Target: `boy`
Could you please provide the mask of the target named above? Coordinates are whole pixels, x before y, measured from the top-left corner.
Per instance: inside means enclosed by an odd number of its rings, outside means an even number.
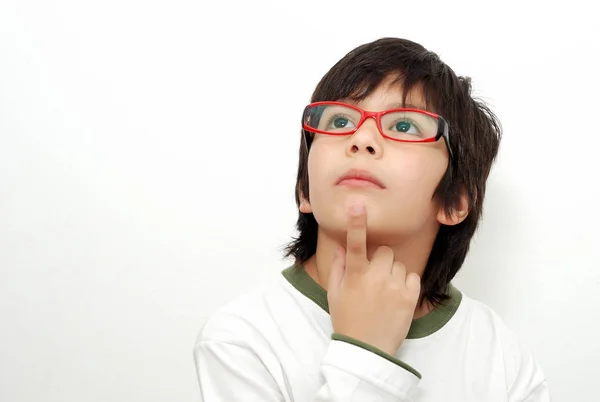
[[[502,130],[496,117],[486,106],[471,97],[470,79],[458,76],[433,53],[408,40],[385,38],[356,48],[336,64],[320,81],[302,117],[302,140],[296,190],[299,235],[286,250],[297,262],[266,288],[247,295],[223,307],[210,318],[193,349],[203,402],[345,401],[497,402],[550,401],[549,392],[540,368],[493,311],[461,293],[450,282],[462,265],[481,214],[487,178],[498,150]]]

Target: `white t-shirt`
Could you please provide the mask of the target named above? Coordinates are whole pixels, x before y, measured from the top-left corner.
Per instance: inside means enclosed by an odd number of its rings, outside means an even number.
[[[194,350],[194,355],[202,401],[207,402],[311,402],[315,401],[364,402],[403,402],[407,401],[430,402],[549,402],[550,398],[545,377],[528,350],[523,347],[499,317],[489,308],[449,286],[449,301],[413,323],[408,335],[394,357],[356,340],[335,335],[329,317],[326,293],[298,264],[286,269],[267,284],[229,303],[213,314],[199,334]]]

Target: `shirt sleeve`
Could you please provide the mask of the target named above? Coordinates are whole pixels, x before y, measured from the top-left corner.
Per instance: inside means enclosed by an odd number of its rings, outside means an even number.
[[[508,391],[508,402],[551,402],[550,390],[545,376],[541,368],[535,359],[531,351],[522,342],[518,340],[514,332],[507,330],[509,341],[505,344],[504,353]]]
[[[518,352],[519,354],[512,357],[516,363],[515,375],[509,387],[509,402],[551,402],[549,387],[544,375],[540,367],[534,359],[530,351],[520,345]]]
[[[277,383],[259,357],[248,348],[231,343],[219,341],[204,341],[199,342],[194,349],[194,358],[198,380],[200,388],[200,402],[230,402],[234,401],[255,402],[291,402],[290,398],[282,393]]]
[[[526,398],[521,401],[523,402],[551,402],[550,392],[548,385],[546,381],[544,381],[534,388],[531,392]]]
[[[321,363],[321,372],[325,382],[309,402],[412,402],[411,393],[419,381],[419,377],[401,365],[374,352],[350,342],[333,339]],[[194,356],[197,374],[200,387],[201,402],[228,402],[232,401],[257,402],[291,402],[295,400],[284,379],[279,379],[270,372],[261,357],[246,347],[219,341],[203,341],[198,343],[194,349]]]
[[[353,402],[373,401],[390,402],[413,402],[411,395],[421,379],[414,372],[407,369],[404,364],[400,364],[369,349],[351,342],[333,339],[321,364],[321,371],[326,381],[315,397],[314,402],[346,401]]]

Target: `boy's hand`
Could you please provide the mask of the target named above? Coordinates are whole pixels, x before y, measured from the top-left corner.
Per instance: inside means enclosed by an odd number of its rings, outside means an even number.
[[[351,207],[348,218],[347,241],[347,251],[340,247],[336,253],[329,279],[328,290],[328,301],[332,324],[335,333],[351,337],[371,345],[391,355],[395,354],[408,333],[420,293],[420,277],[414,273],[407,274],[404,265],[394,261],[394,253],[390,247],[380,246],[373,255],[370,262],[367,258],[367,240],[366,213],[364,205],[356,204]]]

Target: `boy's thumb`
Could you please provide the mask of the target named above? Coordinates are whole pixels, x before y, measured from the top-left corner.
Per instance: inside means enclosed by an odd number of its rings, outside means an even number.
[[[345,268],[345,251],[343,247],[339,246],[336,250],[334,256],[330,272],[328,283],[328,293],[335,294],[341,283],[344,276]]]

